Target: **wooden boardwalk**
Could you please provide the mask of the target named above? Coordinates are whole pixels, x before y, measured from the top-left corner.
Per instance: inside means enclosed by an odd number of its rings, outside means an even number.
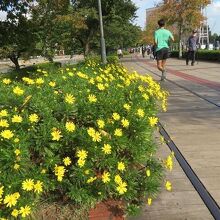
[[[218,205],[220,205],[220,79],[219,75],[220,71],[220,64],[214,63],[202,62],[193,67],[189,66],[184,66],[185,62],[177,59],[170,59],[167,66],[168,70],[167,76],[171,81],[162,82],[162,86],[167,89],[170,93],[167,112],[160,115],[160,120],[166,130],[207,190],[215,200]],[[172,192],[163,191],[150,207],[145,207],[141,216],[130,219],[134,220],[146,220],[150,219],[155,220],[180,220],[184,219],[195,220],[205,220],[214,219],[206,206],[186,176],[177,162],[172,172],[167,174],[167,179],[171,180],[173,187]],[[160,74],[155,65],[155,61],[150,61],[149,58],[142,59],[137,57],[132,59],[125,58],[123,64],[130,69],[134,69],[143,74],[147,73],[152,76],[155,80],[159,80],[158,76],[153,73]],[[163,145],[160,149],[159,154],[165,156],[169,153],[169,148]]]

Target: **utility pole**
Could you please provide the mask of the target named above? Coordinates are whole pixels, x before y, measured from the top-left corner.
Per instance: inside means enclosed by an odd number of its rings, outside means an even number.
[[[98,0],[99,17],[100,24],[100,28],[101,40],[100,38],[101,44],[101,53],[102,63],[105,64],[107,63],[106,56],[106,51],[105,42],[104,35],[103,26],[102,15],[101,0]]]

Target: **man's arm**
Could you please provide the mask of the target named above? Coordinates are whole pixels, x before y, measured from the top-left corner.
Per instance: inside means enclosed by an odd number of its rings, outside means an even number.
[[[157,36],[155,31],[154,36],[154,45],[157,46]]]
[[[170,38],[173,42],[174,40],[174,38],[171,32],[170,33]]]

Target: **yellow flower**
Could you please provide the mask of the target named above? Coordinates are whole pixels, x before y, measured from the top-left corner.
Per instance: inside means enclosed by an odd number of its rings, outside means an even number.
[[[95,135],[95,129],[90,127],[91,128],[87,129],[87,133],[89,134],[89,136],[93,137],[91,136]]]
[[[19,96],[23,95],[24,93],[24,89],[23,91],[20,87],[16,86],[13,90],[13,94],[14,93]]]
[[[0,113],[0,117],[7,117],[8,115],[8,111],[6,110],[1,110]]]
[[[130,110],[131,106],[128,104],[124,104],[123,106],[128,112]]]
[[[92,139],[94,142],[100,142],[101,140],[101,134],[99,132],[95,132],[95,134],[93,134]]]
[[[122,130],[117,128],[116,130],[115,128],[114,135],[116,136],[120,136],[118,137],[122,136]]]
[[[4,78],[2,81],[3,83],[7,85],[11,83],[11,80],[7,78]]]
[[[115,183],[120,184],[122,183],[122,177],[121,179],[120,175],[116,175],[114,179]]]
[[[150,169],[147,169],[146,172],[147,177],[148,177],[152,174],[151,173]]]
[[[1,199],[4,192],[4,186],[1,186],[0,189],[0,197]]]
[[[144,88],[141,84],[139,87],[138,85],[138,90],[141,92],[145,91],[144,90]]]
[[[75,97],[71,94],[66,94],[65,97],[65,102],[69,104],[73,104],[75,101]]]
[[[17,170],[20,168],[20,165],[16,163],[14,165],[14,169]]]
[[[166,181],[165,186],[167,191],[171,191],[172,189],[172,185],[170,181]]]
[[[20,196],[21,195],[17,192],[18,193],[10,194],[6,195],[3,202],[5,202],[3,203],[7,205],[5,206],[11,208],[11,207],[16,205],[17,203],[17,201]]]
[[[58,141],[64,136],[62,136],[60,131],[59,130],[55,130],[51,132],[52,138],[52,140]]]
[[[52,87],[55,87],[56,86],[56,82],[51,81],[50,83],[49,81],[49,85]]]
[[[123,127],[127,128],[129,125],[129,121],[126,119],[122,119],[121,122]]]
[[[149,97],[145,92],[142,96],[146,101],[149,100]]]
[[[16,143],[18,143],[20,141],[19,138],[15,138],[14,141]]]
[[[57,180],[61,182],[64,176],[65,172],[65,167],[63,166],[59,166],[55,165],[55,167],[54,171],[56,176],[57,176]]]
[[[118,166],[117,167],[119,171],[124,171],[125,169],[125,164],[122,162],[118,162]]]
[[[22,217],[24,217],[28,216],[31,212],[31,208],[30,207],[26,205],[25,207],[21,207],[19,211],[19,213],[20,213]]]
[[[113,113],[112,118],[113,116],[113,119],[117,121],[120,120],[120,115],[117,113]]]
[[[46,173],[46,169],[42,169],[41,172],[41,174],[45,174]]]
[[[78,167],[83,167],[85,163],[85,160],[81,158],[79,158],[77,162],[77,164],[80,166]]]
[[[36,84],[40,85],[44,83],[44,80],[41,78],[37,78],[36,80]]]
[[[102,146],[102,152],[103,150],[104,154],[111,154],[111,146],[108,144],[104,144],[103,148]]]
[[[143,109],[138,109],[137,111],[137,115],[142,118],[142,116],[143,118],[145,114]]]
[[[166,160],[165,163],[166,168],[170,170],[171,171],[173,167],[173,162],[172,155],[169,155]]]
[[[12,131],[8,130],[4,130],[1,132],[1,136],[6,139],[11,139],[14,135]]]
[[[127,192],[127,188],[125,187],[127,187],[127,183],[126,182],[122,182],[116,187],[118,188],[116,188],[120,195],[125,194],[123,193]]]
[[[23,119],[22,118],[22,117],[18,115],[14,115],[12,118],[12,122],[15,123],[21,123]]]
[[[95,95],[91,94],[88,96],[89,103],[90,101],[91,103],[94,102],[94,103],[97,102],[97,99]]]
[[[91,183],[95,181],[97,178],[98,177],[90,177],[87,181],[87,183]]]
[[[152,127],[156,125],[158,121],[158,118],[156,117],[151,117],[147,118],[149,119],[150,126]]]
[[[65,157],[63,160],[64,165],[67,166],[71,164],[71,160],[70,157]]]
[[[29,191],[33,190],[34,186],[34,182],[33,179],[26,179],[26,180],[22,182],[22,189],[28,191]]]
[[[95,83],[95,81],[92,77],[89,81],[89,83],[94,85]]]
[[[147,204],[150,206],[152,203],[152,198],[148,198],[147,200]]]
[[[71,76],[75,75],[71,72],[68,72],[69,77],[70,76]]]
[[[34,192],[35,192],[39,193],[43,191],[43,183],[42,182],[38,180],[36,183],[35,185],[34,183]]]
[[[87,158],[88,152],[84,150],[78,150],[76,154],[77,156],[78,157],[83,160]]]
[[[102,91],[105,90],[105,86],[101,83],[98,83],[97,86],[98,89]]]
[[[105,184],[106,183],[110,182],[110,173],[108,172],[104,172],[102,176],[102,180]]]
[[[22,80],[27,83],[27,84],[32,85],[34,84],[34,80],[31,79],[27,77],[23,77]]]
[[[87,176],[90,172],[90,171],[89,169],[85,170],[84,174],[85,173]]]
[[[35,114],[31,114],[29,117],[29,120],[31,123],[38,122],[39,118],[37,114],[33,113]]]
[[[75,131],[76,126],[75,125],[73,122],[66,122],[65,126],[67,131],[71,132]]]
[[[8,121],[5,119],[0,119],[0,127],[9,127]]]
[[[101,119],[97,120],[98,127],[101,129],[104,128],[105,124],[106,123],[102,120]]]
[[[13,217],[17,217],[19,215],[19,211],[17,209],[13,209],[12,213],[11,214]]]
[[[17,157],[20,153],[21,153],[19,149],[16,149],[14,152]]]

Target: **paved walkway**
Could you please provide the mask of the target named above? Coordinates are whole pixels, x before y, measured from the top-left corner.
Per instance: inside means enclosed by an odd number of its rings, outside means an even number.
[[[70,56],[65,56],[65,55],[63,56],[55,56],[54,58],[54,62],[60,62],[63,64],[74,64],[79,61],[84,59],[83,56],[84,55],[74,55],[71,59]],[[38,57],[40,58],[35,58],[27,60],[20,60],[19,58],[19,63],[21,67],[25,67],[33,65],[38,64],[49,62],[48,60],[42,57]],[[0,73],[5,73],[9,71],[14,69],[14,65],[9,59],[7,60],[0,60]]]
[[[170,92],[168,104],[168,112],[160,114],[160,120],[168,133],[199,178],[216,202],[220,205],[220,75],[220,63],[201,62],[194,66],[186,66],[184,60],[173,59],[169,59],[167,67],[167,76],[170,81],[162,82],[162,86]],[[173,184],[173,189],[171,193],[164,190],[162,192],[151,207],[146,206],[141,216],[131,220],[180,220],[184,219],[195,220],[205,220],[214,219],[198,194],[186,176],[177,162],[172,172],[167,174],[167,179],[170,179]],[[156,67],[156,62],[146,58],[137,57],[133,56],[133,58],[125,58],[121,61],[129,70],[133,69],[143,74],[149,74],[156,80],[161,79],[153,73],[160,74]],[[159,155],[165,155],[169,154],[169,150],[167,146],[161,146]]]

